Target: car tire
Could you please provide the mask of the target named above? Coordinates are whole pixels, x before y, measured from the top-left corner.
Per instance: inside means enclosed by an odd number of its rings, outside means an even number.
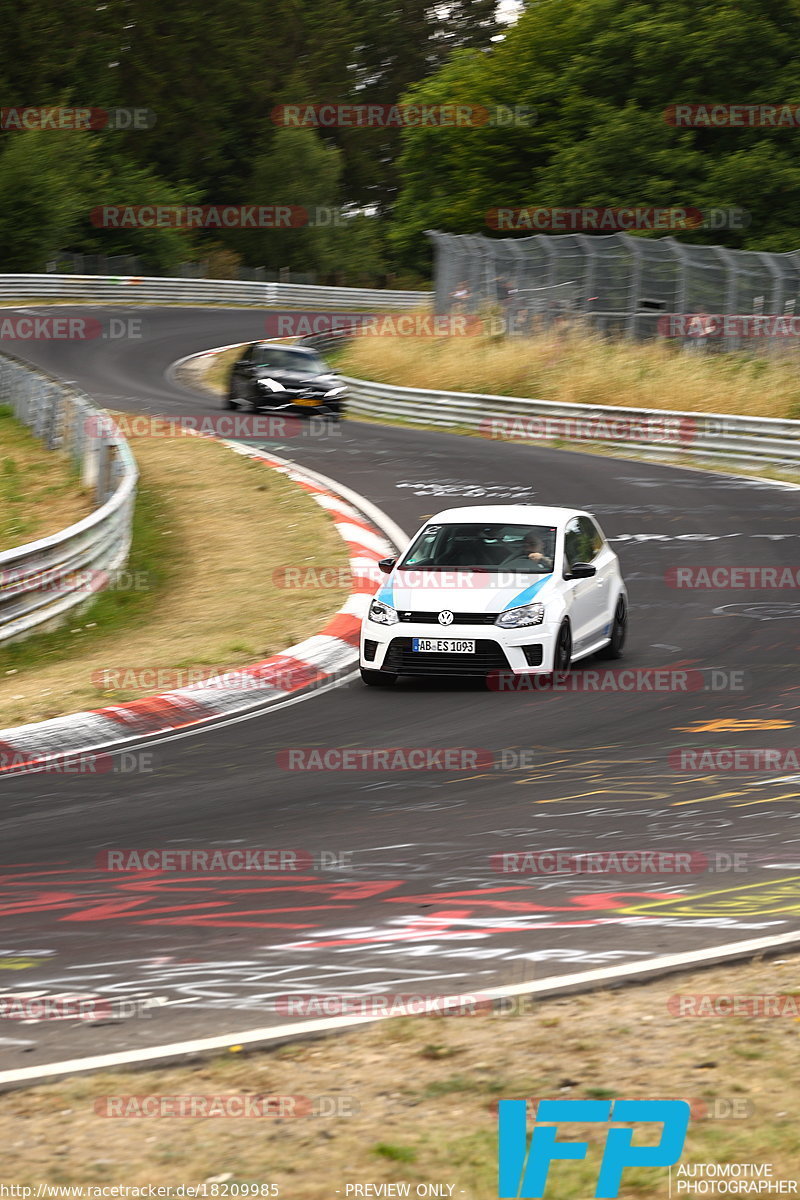
[[[565,620],[560,627],[554,652],[553,673],[561,673],[570,671],[572,655],[572,637],[569,622]]]
[[[370,670],[362,668],[360,670],[362,680],[367,686],[384,688],[393,686],[397,680],[397,675],[375,670]]]
[[[609,643],[598,653],[598,657],[608,660],[615,660],[622,657],[627,631],[627,608],[624,596],[620,596],[615,610]]]

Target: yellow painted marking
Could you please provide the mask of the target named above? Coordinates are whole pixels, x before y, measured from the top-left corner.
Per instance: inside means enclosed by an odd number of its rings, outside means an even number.
[[[756,800],[742,802],[738,804],[733,805],[733,807],[742,807],[755,804],[773,803],[777,801],[789,799],[795,799],[800,798],[800,792],[794,792],[792,793],[786,793],[781,795],[768,797]]]
[[[793,723],[784,719],[750,718],[721,718],[704,722],[697,722],[692,725],[680,727],[674,727],[676,731],[701,733],[706,732],[741,731],[793,728]]]
[[[679,916],[698,917],[729,915],[762,915],[770,913],[800,912],[800,881],[795,875],[757,884],[752,884],[637,904],[621,909],[622,913],[633,915],[655,915],[666,909]]]
[[[536,801],[537,804],[551,804],[582,800],[597,796],[612,796],[620,799],[643,800],[666,800],[670,794],[666,792],[652,792],[641,790],[627,792],[620,788],[612,789],[605,788],[588,791],[571,795],[565,795]]]
[[[673,802],[671,806],[680,806],[697,803],[705,802],[749,794],[743,791],[732,791],[728,792],[719,793],[704,797],[698,797],[694,799]]]

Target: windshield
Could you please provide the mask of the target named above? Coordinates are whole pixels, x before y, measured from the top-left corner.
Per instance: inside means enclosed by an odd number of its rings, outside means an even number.
[[[556,528],[551,526],[511,524],[465,524],[431,524],[424,528],[414,542],[400,564],[400,568],[431,569],[449,568],[470,569],[495,572],[508,571],[530,574],[544,574],[553,571],[556,534]]]
[[[322,360],[314,354],[288,348],[260,348],[255,351],[254,359],[255,365],[268,367],[276,371],[288,371],[316,375],[324,373],[328,370]]]

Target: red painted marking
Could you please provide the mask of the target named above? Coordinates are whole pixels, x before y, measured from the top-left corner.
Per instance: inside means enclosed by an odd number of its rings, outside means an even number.
[[[92,711],[138,733],[155,732],[165,727],[175,728],[194,723],[213,714],[213,710],[193,699],[163,695],[141,698],[125,704]]]
[[[264,683],[274,682],[275,686],[285,691],[294,691],[326,678],[325,674],[312,665],[289,655],[278,655],[262,662],[235,669],[242,674],[255,678]]]
[[[354,615],[341,613],[336,615],[321,631],[321,635],[338,638],[354,646],[359,645],[361,622],[361,618]]]

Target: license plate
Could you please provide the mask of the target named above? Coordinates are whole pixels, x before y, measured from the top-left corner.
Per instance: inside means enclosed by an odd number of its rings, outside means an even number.
[[[412,638],[412,650],[416,652],[461,653],[475,653],[475,640]]]
[[[308,406],[313,407],[320,406],[322,402],[321,397],[299,397],[295,399],[294,403],[299,406]]]

